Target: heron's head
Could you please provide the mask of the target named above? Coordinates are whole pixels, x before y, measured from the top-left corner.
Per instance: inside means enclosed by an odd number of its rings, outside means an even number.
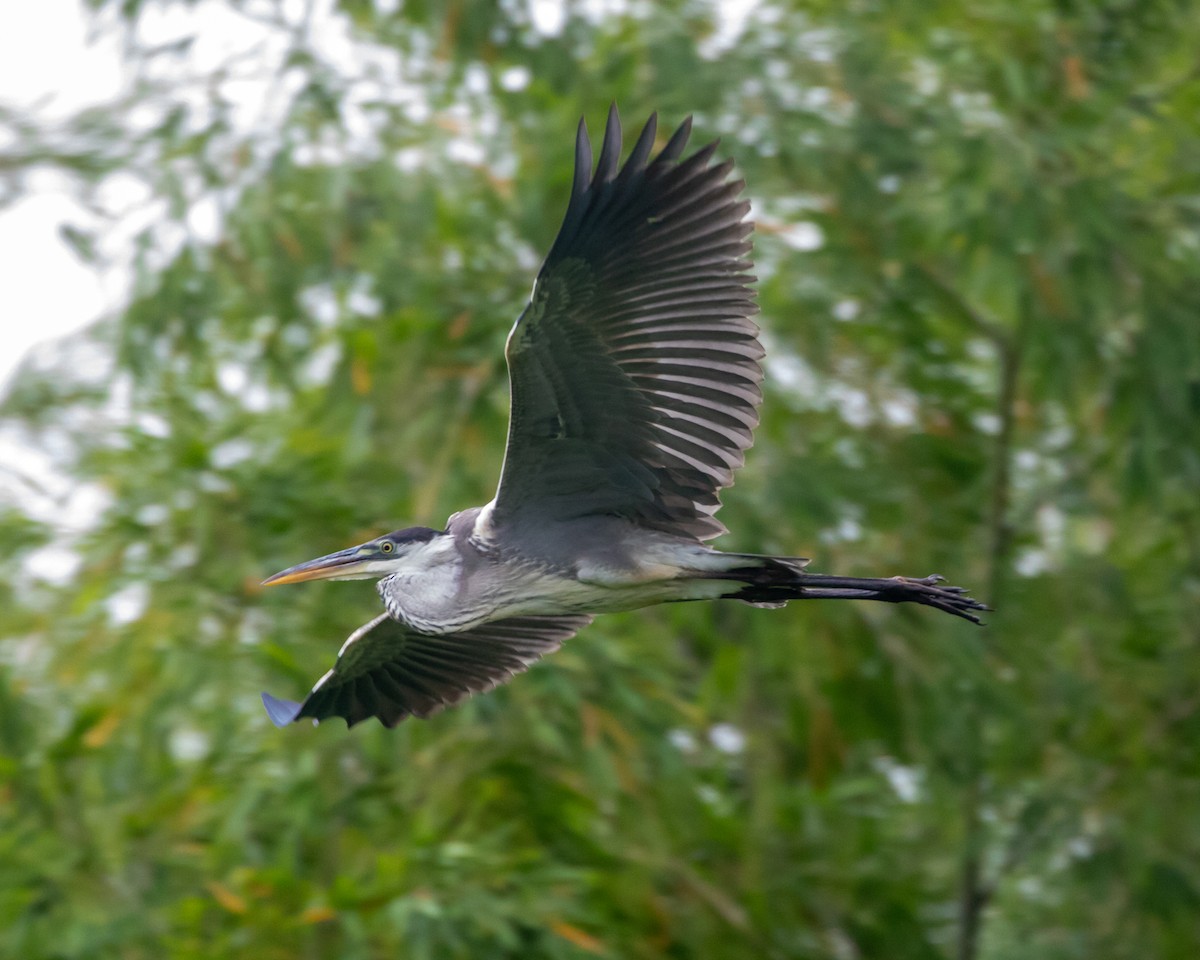
[[[446,536],[445,532],[426,527],[412,527],[390,533],[362,544],[293,566],[266,579],[263,585],[275,585],[322,579],[336,579],[341,580],[383,578],[413,563],[414,554],[419,553],[437,538]]]

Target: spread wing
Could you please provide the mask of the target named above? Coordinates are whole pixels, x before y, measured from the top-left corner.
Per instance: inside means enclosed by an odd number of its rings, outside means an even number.
[[[351,726],[374,715],[389,729],[409,715],[425,718],[474,694],[492,689],[528,668],[542,656],[552,652],[591,621],[591,616],[538,616],[511,618],[453,634],[431,635],[416,633],[384,613],[355,631],[343,645],[334,668],[321,677],[303,703],[281,700],[263,692],[262,699],[272,722],[281,727],[302,718],[323,719],[340,716]]]
[[[562,228],[538,276],[532,298],[509,337],[506,352],[510,375],[511,417],[504,465],[491,521],[518,537],[520,530],[602,513],[626,517],[646,527],[707,540],[725,531],[714,515],[720,505],[718,491],[731,483],[757,426],[763,352],[751,317],[757,312],[749,285],[749,202],[736,200],[745,183],[729,179],[732,161],[711,165],[715,142],[680,161],[691,127],[687,120],[652,161],[657,119],[651,116],[623,168],[618,169],[622,130],[614,107],[610,112],[596,172],[591,176],[591,149],[584,123],[579,124],[573,189]]]

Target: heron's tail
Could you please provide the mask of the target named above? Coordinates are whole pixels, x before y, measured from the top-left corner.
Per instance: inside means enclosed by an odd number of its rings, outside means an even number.
[[[725,554],[738,563],[716,576],[742,584],[739,590],[726,595],[726,599],[735,599],[758,606],[777,607],[796,599],[861,599],[897,603],[914,601],[978,623],[982,622],[972,611],[987,611],[988,607],[968,596],[965,588],[941,585],[945,579],[937,574],[918,579],[901,577],[883,578],[864,578],[808,573],[804,569],[809,561],[805,558],[764,556],[749,554]]]

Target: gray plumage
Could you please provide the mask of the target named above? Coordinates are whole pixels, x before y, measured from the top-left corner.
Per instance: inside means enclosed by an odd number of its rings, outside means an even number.
[[[374,715],[389,727],[409,715],[424,717],[505,681],[566,640],[599,613],[683,600],[736,599],[762,606],[780,606],[792,599],[861,599],[922,603],[978,623],[975,611],[986,609],[959,588],[938,586],[942,578],[849,578],[806,573],[806,559],[717,552],[703,543],[726,529],[716,518],[721,488],[731,484],[758,422],[762,374],[749,263],[751,223],[730,161],[713,164],[714,143],[683,159],[691,121],[684,123],[652,160],[657,125],[651,116],[622,168],[620,120],[612,109],[595,171],[585,124],[579,126],[573,187],[562,227],[538,275],[531,300],[511,331],[506,348],[511,392],[510,426],[498,491],[490,503],[451,516],[445,531],[412,527],[283,571],[266,583],[377,577],[386,612],[350,636],[333,667],[301,704],[262,695],[274,723],[341,716],[351,725]]]

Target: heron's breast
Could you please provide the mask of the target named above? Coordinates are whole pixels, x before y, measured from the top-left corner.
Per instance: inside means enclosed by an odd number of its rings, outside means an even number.
[[[389,615],[420,632],[444,633],[466,628],[479,619],[462,596],[463,571],[460,564],[440,564],[426,569],[407,570],[381,580],[377,586]]]

